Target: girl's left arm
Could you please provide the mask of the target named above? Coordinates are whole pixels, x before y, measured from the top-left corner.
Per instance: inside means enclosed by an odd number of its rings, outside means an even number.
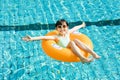
[[[69,30],[70,34],[71,33],[77,30],[86,26],[84,21],[81,25],[76,26]]]

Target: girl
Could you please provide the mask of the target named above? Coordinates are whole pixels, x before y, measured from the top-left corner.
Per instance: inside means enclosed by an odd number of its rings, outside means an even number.
[[[57,44],[60,46],[65,47],[70,47],[73,52],[79,57],[82,62],[89,62],[93,61],[93,59],[95,58],[98,59],[101,57],[98,55],[91,49],[85,44],[79,40],[77,39],[76,39],[72,41],[71,42],[69,36],[70,38],[70,33],[71,33],[83,27],[85,27],[85,23],[84,22],[80,25],[76,26],[71,29],[67,29],[69,28],[68,23],[68,22],[63,19],[60,20],[58,20],[55,25],[56,29],[57,30],[59,34],[58,35],[50,36],[45,36],[33,37],[27,36],[23,38],[23,40],[28,41],[39,40],[44,39],[48,39],[57,40]],[[86,51],[92,55],[94,58],[87,58],[85,58],[79,50],[79,48],[80,48]]]

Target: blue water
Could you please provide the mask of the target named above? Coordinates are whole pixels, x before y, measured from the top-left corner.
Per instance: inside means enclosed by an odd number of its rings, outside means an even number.
[[[119,8],[120,1],[118,0],[18,0],[1,0],[0,3],[0,80],[119,80],[120,78],[120,66],[119,68],[120,62],[120,6]],[[101,59],[96,60],[88,64],[83,64],[80,62],[70,63],[58,61],[51,58],[44,53],[41,46],[41,41],[25,42],[21,40],[21,38],[27,35],[36,36],[44,35],[48,32],[54,29],[54,25],[57,20],[62,18],[66,19],[69,23],[70,24],[70,28],[81,23],[81,21],[85,21],[87,27],[84,28],[79,30],[81,32],[87,35],[92,41],[94,45],[94,51],[100,55]]]

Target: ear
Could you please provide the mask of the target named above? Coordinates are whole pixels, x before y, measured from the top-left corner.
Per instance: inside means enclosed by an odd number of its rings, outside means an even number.
[[[66,27],[69,29],[69,26]]]

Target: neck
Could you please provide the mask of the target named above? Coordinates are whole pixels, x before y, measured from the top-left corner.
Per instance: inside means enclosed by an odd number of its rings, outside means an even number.
[[[59,34],[60,36],[65,37],[65,34]]]

